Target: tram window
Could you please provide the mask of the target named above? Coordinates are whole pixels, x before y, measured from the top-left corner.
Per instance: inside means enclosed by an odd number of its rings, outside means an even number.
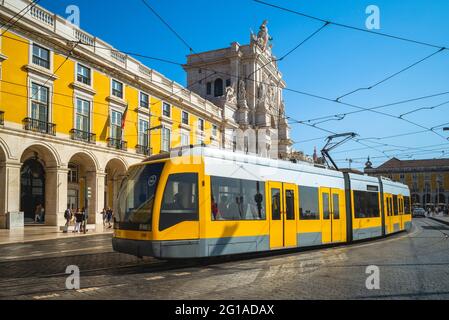
[[[318,208],[318,188],[312,187],[299,186],[300,211],[300,219],[305,220],[319,220],[320,216]]]
[[[155,195],[158,185],[160,176],[164,166],[164,163],[156,163],[156,164],[134,167],[129,170],[121,185],[118,196],[118,205],[116,217],[116,221],[120,223],[143,224],[151,224],[152,219],[153,205]]]
[[[264,203],[265,199],[265,183],[256,181],[218,177],[211,177],[211,206],[212,220],[266,220]]]
[[[354,211],[355,218],[363,218],[380,217],[378,192],[354,191],[354,207],[355,213]]]
[[[334,194],[332,195],[333,213],[333,218],[336,219],[340,219],[339,204],[339,196],[338,194]]]
[[[286,197],[286,219],[289,220],[295,220],[294,204],[295,202],[294,190],[287,190],[285,191]]]
[[[407,214],[411,214],[411,198],[408,196],[404,196],[404,209],[405,209],[404,213]]]
[[[387,216],[391,216],[391,207],[390,198],[387,198]]]
[[[281,206],[280,197],[280,189],[271,189],[271,196],[272,216],[272,220],[281,220],[281,211],[280,204]]]
[[[393,204],[394,214],[396,217],[399,213],[398,202],[398,197],[397,195],[393,195]]]
[[[159,230],[164,230],[185,221],[199,221],[198,206],[198,175],[195,173],[181,173],[179,174],[174,174],[170,175],[166,184],[162,201],[160,215]]]
[[[330,212],[329,199],[329,195],[328,193],[324,193],[322,194],[323,212],[323,219],[328,220],[330,217]]]

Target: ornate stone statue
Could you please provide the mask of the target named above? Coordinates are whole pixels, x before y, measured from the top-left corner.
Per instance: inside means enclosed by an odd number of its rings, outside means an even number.
[[[275,100],[275,94],[273,86],[270,85],[268,89],[268,92],[267,101],[270,105],[274,107],[275,103],[274,104]]]
[[[235,92],[234,85],[233,85],[226,87],[226,102],[229,103],[237,103],[237,98]]]
[[[285,118],[285,104],[283,99],[280,104],[279,110],[279,114],[281,118]]]
[[[259,29],[257,36],[253,34],[252,35],[252,40],[257,43],[258,46],[264,51],[267,49],[269,41],[273,39],[269,36],[268,27],[267,28],[268,21],[266,20],[265,19]]]
[[[239,83],[239,99],[242,100],[246,100],[246,87],[245,82],[244,80],[240,80]]]
[[[266,20],[265,19],[259,29],[258,35],[258,42],[260,47],[264,50],[266,49],[268,43],[269,37],[267,23],[268,25],[268,21]]]

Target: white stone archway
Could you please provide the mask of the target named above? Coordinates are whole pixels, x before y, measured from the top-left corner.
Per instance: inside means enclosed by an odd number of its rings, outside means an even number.
[[[105,208],[111,207],[115,214],[117,207],[116,201],[120,185],[125,175],[128,168],[127,163],[123,159],[117,158],[113,158],[108,161],[105,171],[106,175],[105,180],[105,193],[104,197]]]
[[[104,179],[104,174],[99,171],[98,161],[94,154],[84,151],[80,151],[72,155],[68,160],[67,199],[67,206],[65,207],[71,206],[72,209],[83,208],[87,208],[89,214],[88,223],[95,224],[101,223],[101,208],[103,201]]]
[[[46,144],[41,143],[38,143],[25,147],[20,158],[21,167],[18,178],[20,181],[20,193],[19,197],[20,209],[28,218],[33,214],[27,211],[35,210],[38,205],[44,206],[44,213],[41,218],[45,221],[45,225],[55,226],[61,225],[64,219],[63,214],[66,206],[67,196],[67,168],[61,168],[61,163],[59,155],[54,148]],[[37,182],[28,182],[27,177],[34,175],[32,167],[37,168],[42,165],[44,178],[41,180],[43,184],[42,186],[38,184],[34,186],[32,184]],[[43,192],[35,196],[31,193],[35,190],[39,190],[35,192]]]

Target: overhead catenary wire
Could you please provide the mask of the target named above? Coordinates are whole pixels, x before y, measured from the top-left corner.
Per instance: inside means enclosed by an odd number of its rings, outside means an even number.
[[[416,131],[397,134],[388,136],[380,137],[376,137],[360,138],[357,140],[379,140],[390,139],[403,136],[407,136],[416,134],[428,132],[427,130],[419,130],[421,131]],[[294,144],[298,144],[305,143],[313,141],[322,140],[328,137],[326,136],[322,136],[320,137],[307,139],[305,140],[294,141]]]
[[[66,54],[67,49],[60,44],[54,44],[66,57],[62,64],[56,69],[53,75],[68,61],[69,57],[72,57],[75,49],[77,45],[84,44],[83,42],[79,41],[68,41],[73,47],[69,50],[69,54]],[[179,92],[183,90],[188,89],[188,87],[176,92],[165,96],[161,99],[158,98],[156,102],[150,103],[150,107],[151,106],[161,103],[163,99],[169,99]],[[86,63],[90,64],[90,61],[78,56],[73,59]],[[26,41],[7,36],[2,36],[4,37],[27,44],[30,44]],[[52,92],[53,94],[60,95],[65,95],[69,97],[73,96],[53,91]],[[146,57],[148,58],[155,59],[161,61],[167,62],[168,60],[164,59],[151,57]],[[103,103],[95,101],[96,104],[101,104],[109,106],[109,103]],[[162,84],[164,83],[153,80],[150,82],[158,84]],[[154,115],[150,113],[150,118],[152,117],[159,118],[159,116]],[[182,121],[172,121],[181,125]],[[11,84],[20,85],[22,84],[9,82]],[[0,82],[8,82],[1,79],[0,78]],[[38,33],[37,36],[42,36],[42,34]],[[209,77],[212,75],[208,75],[204,79]],[[55,38],[57,38],[61,40],[60,36]],[[23,29],[16,25],[19,29]],[[63,38],[66,42],[68,40]],[[49,81],[47,80],[44,85]],[[29,87],[24,85],[22,86]]]
[[[36,6],[41,0],[34,0],[31,2],[21,10],[13,16],[6,22],[1,25],[0,29],[4,28],[6,25],[6,29],[2,31],[0,35],[2,36],[12,27],[24,17],[32,7]],[[18,19],[13,22],[13,20],[17,18],[18,16]]]
[[[165,25],[185,46],[189,49],[190,53],[196,53],[190,44],[172,27],[146,0],[141,0],[144,5]],[[173,94],[168,97],[171,97],[184,90],[184,88],[172,93]],[[205,80],[217,72],[214,72],[214,73],[210,75],[206,75],[203,79],[200,80],[200,82]],[[189,85],[186,87],[188,88],[196,83],[193,83]],[[182,68],[182,63],[181,66]]]
[[[302,91],[301,94],[304,94]],[[298,92],[297,89],[296,92]]]
[[[361,87],[351,91],[336,98],[336,101],[338,101],[345,97],[346,97],[360,91],[365,90],[370,90],[378,86],[395,77],[427,60],[441,52],[446,48],[441,48],[421,59],[393,74],[388,76],[385,78],[367,87]]]
[[[175,36],[192,52],[194,52],[193,48],[187,42],[175,29],[171,27],[171,25],[167,22],[162,17],[146,0],[142,0],[142,3],[159,19]]]
[[[0,92],[3,93],[14,96],[29,99],[29,96],[23,94],[19,94],[16,92],[9,91],[2,89]],[[65,104],[52,101],[52,105],[73,109],[75,105],[71,104]],[[0,82],[7,83],[13,85],[20,86],[26,88],[31,89],[31,86],[26,85],[18,83],[15,83],[3,80],[0,79]],[[66,94],[52,90],[52,94],[57,95],[64,96],[73,100],[73,95]],[[90,112],[94,115],[104,116],[105,117],[109,117],[109,114],[96,111]],[[109,108],[110,104],[106,102],[94,101],[94,105],[101,105],[105,106]],[[151,114],[150,111],[147,115],[151,118],[151,117],[159,119],[159,115]],[[170,120],[175,124],[182,124],[182,120],[178,121],[173,119]],[[126,123],[131,123],[136,124],[136,122],[131,120],[126,120]],[[162,102],[159,98],[158,104]],[[194,115],[198,117],[202,117],[195,114]]]
[[[369,108],[363,107],[353,104],[346,103],[339,101],[336,103],[340,103],[344,105],[359,109],[360,110],[369,111],[378,114],[393,118],[395,118],[408,123],[426,130],[433,133],[438,136],[446,140],[447,138],[440,134],[420,124],[402,117],[383,112],[378,111],[373,108]],[[316,125],[328,121],[323,121],[316,123],[311,124],[310,121],[300,121],[296,120],[293,122],[306,125],[307,124],[314,126],[316,126]],[[343,113],[339,116],[332,120],[336,121],[340,121],[344,119],[345,117]]]
[[[379,152],[382,152],[383,154],[383,152],[377,149],[372,147],[373,146],[367,146],[368,148],[373,149]],[[159,103],[158,101],[157,103]],[[364,143],[363,145],[365,145]],[[206,77],[207,77],[207,76],[206,75]]]
[[[405,101],[369,108],[358,106],[333,99],[315,94],[313,94],[294,89],[288,88],[284,88],[284,90],[319,99],[352,107],[359,109],[360,110],[345,113],[337,115],[332,115],[335,119],[331,120],[342,120],[346,115],[367,111],[375,112],[387,116],[396,118],[424,128],[424,127],[405,119],[399,118],[393,115],[385,113],[377,112],[374,110],[386,107],[401,103],[409,102],[413,100],[428,98],[438,95],[445,94],[449,93],[449,92],[439,93],[434,95],[413,99],[409,99]],[[237,76],[205,67],[201,67],[201,69],[206,70],[210,70],[219,74],[223,74],[232,77],[239,77]],[[253,81],[256,83],[262,83],[266,85],[274,87],[279,88],[277,85],[260,81],[246,77],[245,80]],[[149,59],[153,59],[155,57],[146,56],[141,54],[141,57],[145,57]],[[301,121],[296,121],[293,123],[303,123],[310,120],[303,120]],[[170,62],[170,63],[182,66],[184,65],[180,63]],[[178,92],[175,92],[168,97],[169,98],[173,96]],[[156,59],[161,61],[165,59],[158,58]],[[443,138],[444,137],[436,133],[434,133]],[[107,48],[111,50],[118,51],[110,48]],[[127,52],[120,51],[119,52],[125,53]],[[177,91],[179,92],[183,90]]]
[[[370,157],[370,160],[382,159],[389,158],[397,157],[412,158],[416,156],[427,154],[444,153],[449,153],[449,151],[441,148],[437,148],[435,149],[425,150],[413,152],[402,152],[391,155],[383,156],[374,156]],[[354,160],[365,160],[368,158],[358,157],[356,158],[351,158]],[[343,161],[347,160],[342,158],[334,161]]]
[[[391,157],[391,156],[387,154],[385,150],[379,150],[379,149],[372,146],[366,144],[360,141],[361,139],[357,138],[353,140],[355,141],[355,142],[363,146],[367,149],[371,149],[375,151],[383,154],[383,157]],[[336,134],[336,132],[314,125],[308,124],[307,123],[303,125],[306,125],[325,132],[331,134]],[[385,144],[383,145],[388,146],[393,146],[395,145]],[[440,127],[443,125],[439,125],[435,127]],[[424,130],[427,131],[429,130]]]
[[[304,125],[312,127],[319,130],[327,133],[333,135],[337,134],[335,131],[329,130],[318,126],[305,123]],[[354,141],[362,145],[385,155],[387,155],[383,151],[373,147],[365,144],[355,139]],[[287,117],[288,119],[292,119],[291,117]]]
[[[426,42],[408,38],[391,34],[385,33],[363,28],[353,26],[333,21],[329,19],[325,19],[321,18],[311,15],[303,13],[299,11],[287,8],[260,0],[252,0],[255,2],[260,4],[278,9],[283,11],[288,12],[304,17],[318,21],[327,22],[332,25],[353,30],[385,37],[398,40],[430,47],[441,49],[441,48],[447,50],[447,47]]]
[[[385,152],[399,151],[418,150],[429,149],[427,148],[434,147],[439,146],[439,147],[443,146],[447,146],[449,149],[449,141],[448,143],[438,144],[429,145],[423,146],[414,147],[406,146],[398,146],[398,148],[391,150],[385,150]],[[334,152],[334,154],[338,154],[351,152],[355,151],[366,150],[366,148],[360,148],[356,149],[351,149],[338,151]]]
[[[277,61],[282,61],[300,47],[319,33],[327,26],[328,26],[328,23],[325,23],[303,40],[279,58],[275,58],[269,59],[269,61],[249,74],[246,78],[251,78],[252,75],[256,74],[256,73],[264,68],[271,63]]]
[[[360,113],[389,107],[416,101],[428,99],[445,95],[449,94],[449,90],[428,95],[420,96],[419,97],[411,98],[377,106],[357,110],[348,112],[328,115],[299,121],[295,123],[304,123],[302,122],[312,123],[319,120],[331,119],[334,118],[338,119],[342,118],[341,120],[345,118],[346,116]],[[425,108],[419,107],[414,109],[409,113],[415,112],[422,109],[433,109],[437,107],[442,106],[446,104],[445,102],[438,105],[431,107]],[[343,105],[347,105],[343,102],[336,102]],[[327,122],[325,121],[321,121],[320,123]]]
[[[73,105],[67,104],[58,103],[53,101],[52,104],[56,106],[72,109],[75,107]],[[6,91],[1,89],[0,92],[7,94],[16,96],[24,98],[29,98],[25,95],[21,95],[14,92]],[[6,83],[13,85],[25,87],[26,88],[30,88],[29,86],[4,80],[0,80],[1,82]],[[92,114],[102,116],[107,118],[110,114],[96,111],[92,111]],[[68,94],[61,93],[57,91],[51,92],[55,95],[59,95],[64,96],[68,98],[73,98],[73,96]],[[105,103],[98,101],[93,102],[97,105],[103,105],[109,107],[109,104],[105,102]],[[331,134],[334,134],[334,131],[326,130],[316,126],[313,126],[316,128]],[[159,117],[158,115],[148,114],[149,117],[154,117],[158,119]],[[173,123],[180,124],[183,122],[172,119]],[[135,122],[131,120],[126,120],[127,123],[135,124]],[[370,146],[366,146],[367,149],[374,149]],[[319,139],[323,139],[327,137],[323,137]],[[162,103],[159,100],[158,103]],[[362,141],[363,139],[357,139]],[[316,138],[312,140],[317,140]],[[380,150],[375,150],[378,151]]]

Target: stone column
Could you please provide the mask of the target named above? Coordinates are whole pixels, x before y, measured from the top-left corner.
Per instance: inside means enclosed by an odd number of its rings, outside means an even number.
[[[232,48],[235,50],[235,54],[230,60],[230,66],[231,82],[231,86],[235,86],[234,87],[236,94],[238,91],[239,71],[239,61],[238,48],[237,46]]]
[[[45,197],[45,224],[48,226],[64,226],[66,222],[64,217],[64,213],[67,207],[67,192],[68,186],[67,182],[68,176],[68,168],[46,168]]]
[[[21,164],[18,162],[6,162],[0,164],[0,229],[6,228],[6,214],[9,212],[20,212],[20,180]]]
[[[90,171],[86,172],[86,188],[90,188],[90,197],[88,197],[88,191],[89,189],[86,190],[86,195],[88,202],[88,223],[91,224],[96,223],[97,219],[97,217],[96,216],[98,212],[97,207],[97,197],[98,191],[97,189],[98,185],[97,176],[97,172],[95,171]]]
[[[102,172],[96,172],[96,205],[95,220],[95,224],[100,225],[102,225],[102,221],[103,217],[101,215],[102,209],[103,211],[104,203],[105,181],[106,173]]]

